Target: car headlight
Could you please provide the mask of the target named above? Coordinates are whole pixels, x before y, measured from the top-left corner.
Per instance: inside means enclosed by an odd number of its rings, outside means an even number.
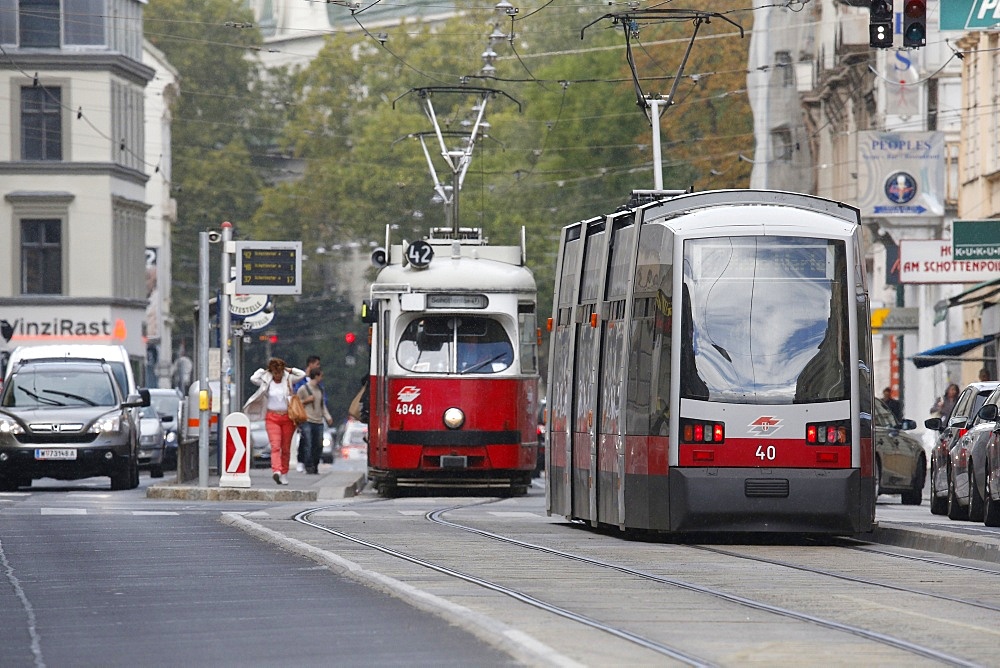
[[[174,443],[177,439],[177,435],[175,431],[171,431],[166,434],[165,441],[168,443]]]
[[[88,430],[89,433],[107,434],[108,433],[118,433],[121,429],[121,416],[117,415],[107,415],[95,421]]]
[[[145,435],[141,436],[140,440],[140,444],[144,446],[154,446],[158,445],[163,440],[156,434],[149,435]]]
[[[24,428],[15,420],[11,417],[4,415],[0,415],[0,434],[19,434],[24,433]]]

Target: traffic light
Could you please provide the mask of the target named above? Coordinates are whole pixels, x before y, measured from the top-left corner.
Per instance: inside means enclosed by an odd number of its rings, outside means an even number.
[[[903,45],[910,48],[925,46],[926,42],[927,22],[926,17],[927,9],[925,0],[905,0],[903,12]]]
[[[891,48],[893,44],[893,5],[892,0],[870,0],[870,48]]]
[[[354,366],[356,363],[356,336],[354,332],[347,332],[344,336],[346,347],[345,364],[348,366]]]

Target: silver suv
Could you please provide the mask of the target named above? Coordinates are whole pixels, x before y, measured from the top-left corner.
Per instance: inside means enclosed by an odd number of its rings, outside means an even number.
[[[47,477],[63,480],[72,480],[95,476],[110,476],[112,490],[132,489],[139,485],[138,462],[139,433],[129,411],[143,405],[143,396],[135,394],[124,397],[110,365],[106,362],[85,360],[27,360],[10,369],[0,397],[0,491],[11,491],[31,485],[33,479]]]

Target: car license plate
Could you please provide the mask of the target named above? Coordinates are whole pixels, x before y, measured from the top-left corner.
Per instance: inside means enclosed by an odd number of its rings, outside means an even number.
[[[58,449],[49,448],[45,449],[35,449],[35,460],[77,460],[77,451],[74,449]]]

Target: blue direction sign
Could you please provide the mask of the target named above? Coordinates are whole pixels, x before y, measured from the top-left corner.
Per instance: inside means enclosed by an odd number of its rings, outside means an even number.
[[[1000,29],[1000,0],[948,0],[940,2],[940,29],[945,30],[967,30]]]

